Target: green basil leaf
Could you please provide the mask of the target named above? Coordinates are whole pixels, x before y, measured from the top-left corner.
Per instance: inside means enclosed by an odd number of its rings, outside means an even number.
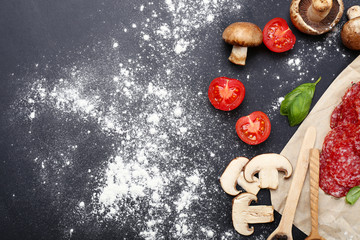
[[[295,101],[291,104],[289,109],[288,118],[290,126],[295,126],[301,123],[306,117],[308,115],[311,104],[311,101],[307,100],[309,99],[309,94],[305,93],[304,93],[300,95],[299,96],[296,101]]]
[[[285,96],[281,104],[280,109],[280,114],[283,115],[288,116],[288,120],[291,127],[299,124],[305,119],[309,112],[314,94],[316,85],[321,79],[321,77],[314,83],[306,83],[301,85],[297,87]]]
[[[285,116],[288,115],[289,109],[289,107],[296,97],[300,94],[301,94],[301,91],[299,91],[296,89],[294,89],[294,90],[287,94],[284,98],[284,99],[281,104],[280,109],[280,114]]]
[[[360,186],[356,186],[352,188],[351,188],[347,194],[346,197],[346,202],[352,205],[360,198]]]

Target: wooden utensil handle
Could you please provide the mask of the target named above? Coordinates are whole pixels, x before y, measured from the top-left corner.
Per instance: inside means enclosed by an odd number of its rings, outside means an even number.
[[[292,224],[294,219],[295,214],[299,198],[301,193],[308,168],[309,164],[309,150],[313,148],[316,136],[316,129],[313,127],[309,127],[306,132],[304,138],[302,145],[300,149],[298,158],[295,170],[291,184],[285,204],[284,209],[282,214],[282,218],[279,225],[279,229],[285,229],[291,233]]]
[[[313,231],[317,231],[318,227],[318,206],[319,186],[319,164],[320,150],[318,149],[312,149],[311,148],[309,157],[310,161],[310,199],[311,215],[312,229]]]

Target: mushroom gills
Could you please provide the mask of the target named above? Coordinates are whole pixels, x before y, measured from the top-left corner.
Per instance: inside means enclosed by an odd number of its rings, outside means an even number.
[[[229,56],[229,60],[235,64],[240,65],[245,65],[245,63],[247,55],[247,47],[245,47],[234,45],[232,49],[231,55]]]
[[[292,0],[290,7],[290,14],[291,20],[295,27],[304,33],[314,35],[318,35],[323,34],[333,29],[335,25],[339,22],[342,16],[344,8],[343,0]]]

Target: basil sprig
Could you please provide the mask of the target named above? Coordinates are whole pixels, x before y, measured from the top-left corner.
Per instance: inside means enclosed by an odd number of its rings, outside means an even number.
[[[308,114],[311,106],[312,99],[314,95],[316,84],[321,80],[321,76],[315,83],[306,83],[301,85],[297,87],[285,96],[281,104],[280,109],[280,114],[288,117],[288,119],[290,126],[294,126],[300,124],[305,118]]]
[[[351,188],[347,194],[346,197],[346,202],[352,205],[360,198],[360,186],[356,186],[352,188]]]

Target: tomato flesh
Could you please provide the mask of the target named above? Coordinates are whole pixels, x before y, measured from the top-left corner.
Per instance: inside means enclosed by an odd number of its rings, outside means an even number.
[[[295,36],[292,32],[287,23],[284,19],[280,18],[275,18],[271,20],[265,25],[263,32],[263,41],[266,47],[272,51],[275,52],[284,52],[289,50],[292,49],[296,41],[296,37]]]
[[[269,119],[267,115],[264,113],[260,111],[256,111],[247,116],[242,117],[237,121],[236,125],[236,129],[237,133],[241,140],[248,144],[252,145],[256,145],[261,143],[263,142],[269,137],[271,129],[271,124]]]
[[[215,108],[221,110],[226,111],[230,111],[236,108],[240,105],[243,100],[245,96],[245,88],[243,84],[238,80],[225,77],[220,77],[214,79],[211,83],[208,90],[208,96],[211,103]]]

